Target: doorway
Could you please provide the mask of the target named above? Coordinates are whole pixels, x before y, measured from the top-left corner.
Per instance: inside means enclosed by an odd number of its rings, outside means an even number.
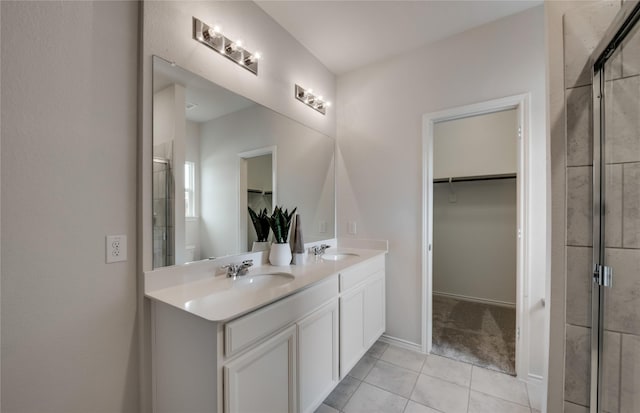
[[[528,95],[520,95],[425,115],[423,125],[423,282],[423,352],[436,354],[514,375],[527,370],[523,364],[527,359],[525,286],[526,182],[527,109]]]
[[[276,203],[276,187],[277,165],[276,146],[270,146],[238,154],[240,162],[240,187],[239,191],[240,219],[240,235],[239,239],[240,245],[239,251],[251,251],[253,242],[258,240],[248,213],[249,206],[257,213],[265,208],[270,215]]]

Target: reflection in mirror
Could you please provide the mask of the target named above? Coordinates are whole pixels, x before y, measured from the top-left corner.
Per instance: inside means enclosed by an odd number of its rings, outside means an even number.
[[[276,203],[290,209],[298,206],[305,242],[334,238],[335,223],[334,188],[334,140],[329,137],[159,58],[154,56],[153,69],[153,268],[250,251],[257,237],[246,208],[272,210]]]

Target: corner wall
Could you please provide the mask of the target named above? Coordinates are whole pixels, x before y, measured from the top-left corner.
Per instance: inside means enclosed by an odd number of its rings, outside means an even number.
[[[497,21],[380,63],[338,77],[338,138],[337,167],[338,237],[355,237],[347,231],[347,221],[356,221],[358,231],[356,237],[389,239],[387,270],[387,334],[418,345],[421,340],[421,249],[422,114],[527,92],[531,93],[531,135],[532,149],[529,154],[530,204],[526,206],[530,212],[528,243],[529,302],[526,308],[530,315],[530,346],[529,370],[521,373],[538,378],[543,374],[545,359],[543,338],[545,334],[544,310],[541,301],[545,296],[546,260],[546,175],[544,30],[543,10],[541,6]]]
[[[136,322],[136,165],[138,4],[134,2],[1,2],[1,51],[2,241],[1,260],[2,306],[1,379],[3,412],[138,412],[138,360]],[[108,233],[128,235],[128,261],[105,265],[105,237]]]

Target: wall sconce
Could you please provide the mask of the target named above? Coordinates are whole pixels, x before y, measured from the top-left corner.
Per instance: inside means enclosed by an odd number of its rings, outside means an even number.
[[[331,102],[325,101],[323,97],[314,94],[312,89],[305,89],[299,85],[295,84],[295,98],[304,103],[308,106],[325,115],[326,113],[326,108],[331,106]]]
[[[256,75],[258,74],[258,62],[261,57],[260,52],[252,53],[244,49],[241,39],[234,41],[224,36],[218,26],[210,26],[193,16],[193,38],[199,42],[205,45]]]

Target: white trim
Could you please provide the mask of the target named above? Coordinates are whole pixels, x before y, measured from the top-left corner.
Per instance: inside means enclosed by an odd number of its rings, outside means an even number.
[[[472,297],[463,295],[448,293],[443,292],[433,291],[432,295],[436,295],[446,297],[453,298],[464,301],[473,302],[484,304],[492,305],[511,308],[516,308],[516,303],[489,299],[477,297]]]
[[[420,344],[415,343],[388,335],[385,332],[379,339],[379,341],[402,348],[422,353],[423,352],[422,347]]]
[[[517,226],[520,230],[517,247],[516,328],[521,333],[516,342],[516,372],[521,379],[528,376],[528,358],[529,354],[528,337],[528,270],[528,258],[529,216],[527,210],[529,198],[529,183],[531,179],[529,172],[530,133],[530,94],[526,93],[431,113],[423,115],[422,184],[422,247],[421,251],[422,273],[422,320],[421,325],[422,335],[422,351],[428,354],[431,350],[432,342],[432,253],[429,247],[433,241],[432,229],[433,225],[432,207],[433,191],[433,128],[435,123],[516,108],[521,134],[518,149],[517,198],[518,199]]]

